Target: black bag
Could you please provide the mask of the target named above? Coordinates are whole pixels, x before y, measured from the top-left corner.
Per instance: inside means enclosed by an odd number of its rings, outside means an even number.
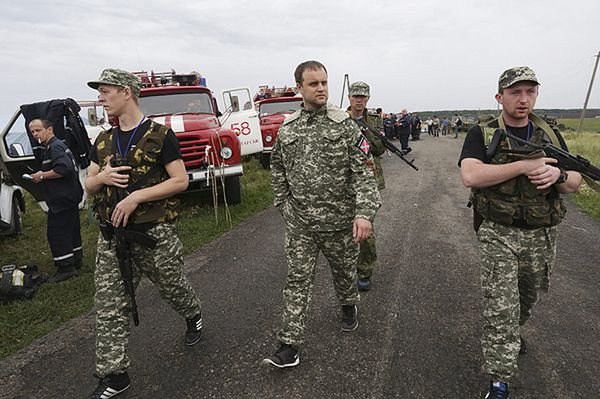
[[[14,265],[6,265],[2,267],[0,277],[0,301],[4,304],[8,303],[16,299],[31,299],[39,287],[46,279],[44,275],[38,271],[37,265],[27,265],[19,268]]]

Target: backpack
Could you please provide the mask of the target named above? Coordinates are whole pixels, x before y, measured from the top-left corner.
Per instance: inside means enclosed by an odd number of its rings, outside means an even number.
[[[16,299],[31,299],[39,287],[46,279],[44,275],[38,271],[37,265],[28,265],[18,268],[15,264],[9,265],[2,266],[0,277],[0,302],[4,304],[8,303]]]

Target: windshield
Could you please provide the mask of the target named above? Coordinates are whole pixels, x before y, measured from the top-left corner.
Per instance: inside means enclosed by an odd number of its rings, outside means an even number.
[[[148,116],[157,115],[167,115],[187,113],[198,113],[213,114],[211,96],[207,93],[180,93],[176,94],[170,94],[149,96],[140,98],[140,107],[143,113]]]
[[[302,99],[298,99],[298,101],[274,102],[260,104],[259,113],[260,111],[260,116],[266,116],[275,114],[280,113],[292,113],[300,108],[301,102],[302,104]]]

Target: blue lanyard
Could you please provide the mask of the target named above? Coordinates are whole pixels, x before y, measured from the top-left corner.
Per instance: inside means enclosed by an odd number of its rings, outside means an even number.
[[[532,137],[533,129],[532,130],[533,125],[531,121],[528,121],[527,130],[527,134],[526,141],[528,141],[529,142]],[[507,129],[511,134],[515,134],[507,128]]]
[[[145,115],[143,117],[134,130],[129,140],[126,148],[125,153],[122,152],[120,142],[120,138],[119,136],[121,132],[120,128],[118,129],[117,134],[117,145],[119,154],[122,158],[126,156],[130,149],[131,143],[138,129],[146,119]]]

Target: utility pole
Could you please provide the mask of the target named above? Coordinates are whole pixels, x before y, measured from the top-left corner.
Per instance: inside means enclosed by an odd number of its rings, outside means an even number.
[[[596,60],[593,72],[591,78],[585,101],[583,107],[578,127],[577,132],[577,134],[579,134],[582,126],[586,111],[594,80],[600,58],[600,50],[596,56],[595,55]]]
[[[340,102],[340,108],[344,107],[343,106],[344,97],[345,93],[345,91],[347,88],[349,93],[349,75],[345,73],[344,78],[343,85],[342,94]]]

